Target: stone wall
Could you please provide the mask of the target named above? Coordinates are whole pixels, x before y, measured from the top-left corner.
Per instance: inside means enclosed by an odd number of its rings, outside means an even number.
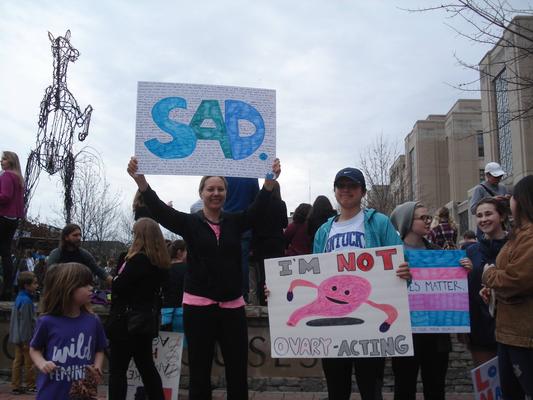
[[[249,384],[250,390],[263,391],[295,391],[326,392],[326,387],[319,359],[270,359],[270,345],[266,307],[247,306],[247,314],[249,325]],[[457,393],[472,392],[470,373],[472,366],[469,352],[453,336],[453,350],[450,356],[449,368],[447,376],[447,393]],[[0,303],[0,338],[2,342],[2,356],[0,356],[0,369],[4,374],[9,373],[14,352],[12,345],[8,344],[8,334],[11,303],[6,302]],[[213,387],[225,387],[223,361],[218,351],[214,362],[213,375]],[[386,365],[384,391],[389,392],[393,391],[393,377],[389,359]],[[183,368],[181,380],[181,386],[187,389],[188,381],[187,354],[183,359]],[[107,310],[99,306],[96,310],[104,319],[107,314]]]

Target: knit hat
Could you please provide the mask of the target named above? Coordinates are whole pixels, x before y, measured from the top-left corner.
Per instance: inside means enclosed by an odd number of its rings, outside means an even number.
[[[416,207],[419,203],[414,201],[409,201],[404,203],[397,206],[393,211],[390,216],[391,221],[394,226],[399,233],[402,240],[404,239],[407,234],[410,230],[412,226],[414,216],[414,212]]]

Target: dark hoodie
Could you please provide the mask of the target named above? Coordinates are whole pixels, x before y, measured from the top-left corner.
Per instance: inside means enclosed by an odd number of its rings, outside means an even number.
[[[479,293],[481,289],[481,279],[485,264],[494,264],[497,256],[501,249],[507,241],[507,237],[499,240],[483,239],[467,248],[467,256],[472,262],[473,268],[468,276],[471,332],[470,335],[470,343],[474,345],[495,348],[496,344],[495,335],[495,319],[489,314],[488,305],[484,303]]]

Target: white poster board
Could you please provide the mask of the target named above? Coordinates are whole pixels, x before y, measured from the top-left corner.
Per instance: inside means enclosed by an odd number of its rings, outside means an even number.
[[[500,384],[498,364],[498,358],[495,357],[471,371],[471,373],[476,400],[495,400],[503,398]]]
[[[178,397],[184,335],[182,333],[170,332],[160,332],[158,337],[153,339],[153,355],[155,365],[161,377],[165,396],[165,400],[177,400]],[[127,400],[145,399],[144,394],[144,388],[141,377],[132,358],[127,373],[127,379],[128,385]]]
[[[413,355],[412,340],[406,281],[397,277],[395,270],[404,259],[402,246],[364,249],[340,253],[323,253],[265,260],[267,286],[270,291],[268,305],[271,341],[271,354],[273,358],[303,358],[390,357]]]
[[[139,163],[139,172],[145,174],[216,175],[240,177],[265,178],[271,171],[272,164],[276,156],[276,99],[274,90],[220,86],[170,83],[138,82],[135,153]]]

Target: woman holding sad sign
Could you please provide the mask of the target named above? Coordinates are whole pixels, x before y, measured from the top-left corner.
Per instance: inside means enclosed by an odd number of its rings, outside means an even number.
[[[227,190],[226,180],[219,176],[205,176],[200,180],[199,193],[203,203],[203,209],[197,213],[190,214],[177,211],[162,202],[148,184],[144,175],[137,174],[138,168],[137,160],[133,157],[128,164],[128,172],[135,181],[143,196],[144,202],[156,221],[171,231],[180,235],[186,241],[188,248],[187,265],[183,301],[184,328],[188,343],[190,380],[189,387],[189,399],[211,399],[211,368],[216,343],[218,343],[224,359],[228,399],[248,399],[247,369],[248,342],[244,300],[242,296],[241,241],[241,233],[250,229],[259,216],[269,204],[271,193],[275,183],[274,179],[266,179],[263,188],[259,193],[255,201],[246,211],[238,213],[225,213],[223,207]],[[278,159],[273,162],[272,172],[274,177],[278,177],[281,171],[280,163]]]

